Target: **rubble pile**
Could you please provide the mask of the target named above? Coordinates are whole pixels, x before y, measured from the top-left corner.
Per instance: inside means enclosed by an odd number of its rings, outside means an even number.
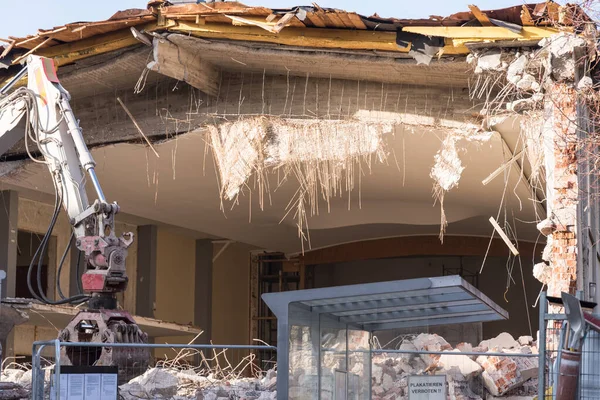
[[[380,353],[373,356],[372,375],[372,400],[391,400],[408,398],[408,377],[412,375],[445,375],[448,383],[448,400],[477,400],[516,397],[525,399],[533,399],[537,393],[538,358],[523,358],[515,355],[538,353],[532,337],[522,337],[516,340],[509,334],[503,333],[496,338],[484,341],[475,347],[467,343],[460,343],[454,348],[441,336],[434,334],[421,334],[411,339],[405,339],[401,345],[400,350],[435,351],[445,352],[441,355],[417,354]],[[477,356],[453,354],[459,352],[484,353]],[[508,356],[484,355],[486,353],[504,353]]]
[[[120,399],[125,400],[150,399],[195,400],[225,400],[229,399],[260,400],[276,400],[276,370],[268,370],[262,377],[256,378],[243,377],[225,380],[215,378],[211,373],[207,376],[200,375],[194,369],[151,368],[144,374],[119,387]]]
[[[21,368],[5,368],[0,376],[0,400],[10,400],[27,399],[31,397],[32,383],[32,371]],[[47,371],[44,382],[49,383],[49,372]]]
[[[119,400],[155,399],[174,400],[226,400],[230,399],[245,400],[276,400],[276,373],[275,369],[264,372],[261,377],[255,378],[241,377],[233,379],[217,379],[211,374],[205,376],[192,369],[155,367],[148,370],[142,375],[135,378],[119,387]],[[32,370],[26,371],[19,369],[7,368],[2,373],[0,380],[0,400],[14,400],[27,399],[31,398]],[[50,398],[50,370],[47,369],[45,378],[45,398]]]

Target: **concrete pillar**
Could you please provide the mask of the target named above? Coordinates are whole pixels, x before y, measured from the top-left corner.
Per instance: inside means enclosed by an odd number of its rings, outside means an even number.
[[[137,269],[136,296],[136,314],[140,316],[149,317],[153,318],[155,309],[157,277],[157,226],[153,225],[147,225],[143,226],[139,226],[137,236],[138,246]]]
[[[6,273],[6,278],[1,281],[1,294],[2,298],[11,297],[15,297],[16,291],[17,246],[18,222],[18,193],[15,191],[0,191],[0,269]],[[13,334],[11,331],[6,338],[0,338],[0,343],[2,347],[2,357],[14,355],[13,344]]]
[[[196,241],[195,272],[194,301],[194,325],[202,328],[205,332],[198,338],[198,343],[208,344],[212,338],[212,291],[213,245],[211,240],[202,239]]]

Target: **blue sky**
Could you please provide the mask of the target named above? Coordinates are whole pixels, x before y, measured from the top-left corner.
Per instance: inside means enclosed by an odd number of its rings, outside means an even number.
[[[92,0],[22,0],[18,1],[10,0],[10,12],[11,18],[4,18],[0,26],[0,37],[16,36],[20,37],[35,33],[40,28],[47,29],[70,22],[102,20],[108,18],[119,9],[138,8],[145,8],[148,0],[121,0],[109,2],[100,2]],[[468,10],[467,4],[476,4],[482,9],[493,9],[522,4],[524,0],[433,0],[417,1],[397,0],[369,1],[361,0],[318,0],[318,4],[323,7],[339,8],[369,15],[376,13],[383,17],[393,17],[412,18],[427,17],[432,14],[445,16],[455,12]],[[248,5],[260,5],[273,8],[282,8],[294,6],[311,4],[314,0],[247,0],[242,2]],[[22,15],[24,18],[15,18]]]

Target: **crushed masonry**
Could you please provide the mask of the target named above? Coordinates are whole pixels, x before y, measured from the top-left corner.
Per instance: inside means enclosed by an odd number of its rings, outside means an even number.
[[[547,286],[549,296],[560,296],[561,292],[573,293],[577,288],[577,245],[578,163],[578,103],[581,95],[585,95],[593,84],[592,77],[578,78],[579,65],[588,50],[586,39],[573,33],[561,32],[540,41],[537,50],[522,48],[515,50],[476,50],[467,59],[484,86],[496,77],[505,79],[506,83],[492,95],[488,95],[482,114],[490,120],[511,113],[520,115],[521,137],[526,155],[531,167],[531,184],[535,187],[545,186],[546,215],[540,215],[537,228],[547,238],[542,257],[543,262],[536,264],[533,269],[533,276]],[[471,93],[482,93],[482,87],[476,87]]]

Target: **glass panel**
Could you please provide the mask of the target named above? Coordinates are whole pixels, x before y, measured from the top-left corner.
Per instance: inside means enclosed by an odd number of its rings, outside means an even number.
[[[370,369],[371,358],[370,349],[370,333],[365,331],[348,329],[348,394],[347,398],[350,400],[370,400],[370,384],[371,386]]]
[[[289,348],[289,381],[288,398],[291,400],[318,400],[318,369],[319,335],[319,320],[305,309],[291,304],[289,311],[290,325]]]
[[[325,316],[320,316],[320,323],[321,366],[320,393],[320,400],[334,400],[334,392],[336,371],[343,372],[347,372],[347,335],[347,331],[345,325],[338,322],[338,321]]]

